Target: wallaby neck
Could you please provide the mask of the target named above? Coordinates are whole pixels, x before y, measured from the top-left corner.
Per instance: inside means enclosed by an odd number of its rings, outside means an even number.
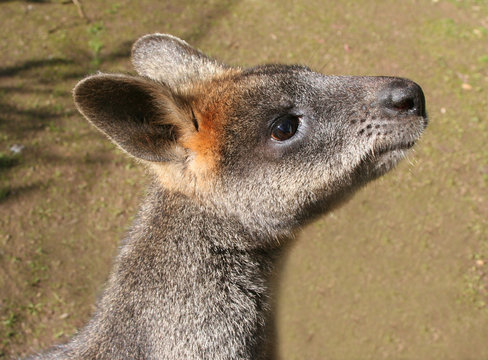
[[[269,240],[267,234],[243,224],[237,216],[229,215],[227,211],[205,204],[198,200],[181,193],[167,190],[156,185],[151,185],[127,239],[126,245],[134,242],[147,241],[151,238],[155,244],[159,244],[164,247],[176,245],[184,251],[188,247],[193,249],[193,253],[200,251],[207,252],[216,252],[250,254],[254,256],[258,253],[265,255],[263,259],[272,260],[281,252],[280,242]]]
[[[270,284],[280,250],[257,248],[248,249],[225,247],[226,243],[235,242],[248,243],[251,235],[242,228],[237,229],[233,219],[230,223],[183,195],[152,187],[130,232],[124,242],[106,291],[99,304],[96,316],[80,336],[92,342],[93,351],[114,354],[128,344],[133,344],[136,358],[185,359],[271,359],[270,335],[272,331],[270,291]],[[115,336],[113,329],[119,329]]]

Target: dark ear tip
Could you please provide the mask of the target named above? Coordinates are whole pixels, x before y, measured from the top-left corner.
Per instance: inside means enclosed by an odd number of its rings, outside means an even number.
[[[93,79],[96,75],[92,76],[90,76],[78,82],[73,89],[72,92],[74,102],[78,110],[82,113],[83,113],[82,109],[83,105],[83,98],[84,100],[89,92],[88,88],[89,90],[93,85],[94,80]]]
[[[77,107],[81,112],[81,105],[83,104],[83,100],[85,99],[96,91],[100,84],[103,79],[108,79],[112,76],[104,74],[99,74],[95,75],[92,75],[85,78],[78,82],[73,89],[72,94],[73,92],[73,98]]]
[[[85,92],[87,87],[89,87],[92,82],[93,82],[93,78],[97,75],[92,75],[94,76],[90,76],[83,79],[76,84],[72,91],[74,99],[75,99]]]
[[[145,85],[144,81],[138,81],[138,79],[129,76],[118,74],[106,74],[100,73],[98,74],[89,76],[78,82],[73,90],[73,99],[78,111],[88,118],[90,118],[96,108],[100,109],[106,107],[106,99],[110,99],[112,95],[112,102],[116,102],[118,98],[114,94],[128,88],[131,85]]]

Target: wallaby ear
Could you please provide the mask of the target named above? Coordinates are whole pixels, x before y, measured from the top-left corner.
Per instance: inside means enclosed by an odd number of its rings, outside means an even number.
[[[115,143],[132,156],[149,161],[158,162],[176,160],[183,154],[182,149],[178,144],[178,138],[186,134],[197,131],[192,121],[191,109],[184,100],[172,93],[166,86],[141,78],[119,75],[111,75],[101,74],[86,78],[77,84],[74,90],[74,100],[79,111],[95,126],[104,133]]]
[[[171,87],[197,80],[203,80],[212,76],[228,68],[227,66],[220,63],[192,47],[184,41],[171,35],[163,34],[150,34],[142,37],[134,43],[132,50],[132,62],[138,74],[156,80],[163,82]]]

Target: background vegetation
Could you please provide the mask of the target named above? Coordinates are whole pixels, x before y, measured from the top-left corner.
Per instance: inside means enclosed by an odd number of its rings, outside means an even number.
[[[488,115],[488,2],[484,0],[386,0],[342,1],[298,0],[264,1],[249,0],[83,1],[87,21],[80,17],[72,1],[4,1],[0,1],[0,258],[0,358],[22,356],[68,338],[86,321],[107,275],[120,238],[127,229],[145,185],[143,170],[92,129],[74,109],[70,91],[78,80],[95,71],[133,73],[129,61],[130,45],[142,34],[168,31],[226,62],[245,66],[268,62],[301,63],[328,74],[391,75],[412,78],[424,87],[431,123],[415,153],[394,172],[367,187],[347,205],[305,229],[288,259],[280,289],[279,330],[282,359],[488,359]]]

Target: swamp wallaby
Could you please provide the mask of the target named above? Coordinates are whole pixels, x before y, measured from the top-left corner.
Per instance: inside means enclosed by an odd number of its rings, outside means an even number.
[[[92,319],[72,340],[31,359],[164,359],[179,360],[272,359],[270,283],[281,249],[300,226],[333,208],[364,184],[392,169],[418,139],[427,124],[424,96],[420,87],[409,80],[387,77],[358,77],[324,76],[303,66],[267,65],[247,69],[225,66],[171,35],[154,34],[143,37],[133,45],[132,60],[139,76],[99,74],[83,79],[74,90],[74,99],[79,110],[89,121],[128,154],[138,159],[152,171],[154,179],[133,226],[124,240],[108,283]]]

